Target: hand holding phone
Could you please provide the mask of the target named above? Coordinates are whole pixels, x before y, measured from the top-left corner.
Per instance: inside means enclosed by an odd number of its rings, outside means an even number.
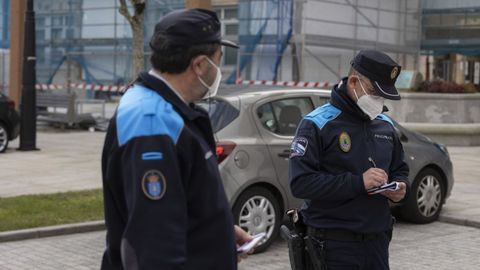
[[[256,246],[257,246],[260,241],[265,238],[266,234],[265,231],[254,236],[253,237],[251,240],[245,243],[239,247],[237,249],[237,253],[245,253],[249,251]]]

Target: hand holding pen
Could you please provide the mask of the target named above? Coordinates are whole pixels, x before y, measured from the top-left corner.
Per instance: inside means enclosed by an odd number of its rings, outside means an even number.
[[[375,163],[371,157],[369,157],[369,161],[372,163],[373,167],[368,169],[368,170],[363,173],[363,177],[364,185],[366,190],[384,185],[388,182],[388,177],[387,173],[383,170],[379,168],[376,168],[376,164]]]
[[[382,186],[382,185],[387,183],[388,181],[388,176],[386,172],[382,170],[377,168],[375,163],[373,159],[370,157],[367,159],[372,163],[373,167],[368,170],[363,174],[364,178],[364,183],[367,190],[377,187]],[[397,202],[401,200],[405,197],[406,193],[406,184],[403,182],[399,182],[398,185],[398,189],[394,191],[391,191],[387,190],[382,192],[381,194],[394,202]],[[380,185],[367,187],[367,183],[365,180],[366,175],[369,171],[374,169],[379,170],[381,170],[376,172],[379,173],[383,172],[385,181],[381,184]],[[379,182],[374,180],[371,182],[368,183],[370,184],[379,183]],[[379,178],[371,177],[373,178],[371,179],[381,179]]]

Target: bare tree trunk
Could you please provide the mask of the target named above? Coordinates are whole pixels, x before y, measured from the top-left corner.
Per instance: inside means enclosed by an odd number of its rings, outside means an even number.
[[[143,70],[144,66],[144,13],[146,2],[146,0],[130,0],[134,10],[134,14],[132,16],[129,11],[125,0],[119,0],[120,5],[119,9],[119,13],[125,17],[129,23],[131,27],[132,31],[133,63],[133,72],[132,76],[136,76],[139,72]]]
[[[144,22],[143,24],[144,19],[142,15],[141,20],[142,21],[134,25],[132,25],[133,41],[133,76],[135,76],[141,71],[144,69],[144,26],[143,28]]]

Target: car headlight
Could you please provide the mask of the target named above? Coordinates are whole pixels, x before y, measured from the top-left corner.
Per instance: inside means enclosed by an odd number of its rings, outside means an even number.
[[[446,146],[442,144],[436,143],[433,144],[445,154],[448,156],[449,156],[449,154]]]

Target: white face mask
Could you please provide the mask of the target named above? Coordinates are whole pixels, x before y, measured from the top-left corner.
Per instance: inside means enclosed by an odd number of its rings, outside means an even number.
[[[365,90],[361,82],[360,77],[356,76],[358,79],[360,83],[362,89],[365,94],[359,98],[357,94],[356,93],[356,89],[354,89],[354,93],[357,98],[357,104],[363,112],[367,115],[368,115],[371,120],[375,119],[378,115],[382,113],[385,99],[383,97],[372,95],[368,95]]]
[[[210,86],[207,85],[200,76],[197,76],[202,85],[208,89],[206,93],[202,98],[203,99],[210,97],[212,97],[216,95],[218,91],[219,86],[221,81],[222,76],[220,68],[212,61],[208,58],[207,57],[208,62],[216,68],[216,76],[214,81],[212,85]]]

